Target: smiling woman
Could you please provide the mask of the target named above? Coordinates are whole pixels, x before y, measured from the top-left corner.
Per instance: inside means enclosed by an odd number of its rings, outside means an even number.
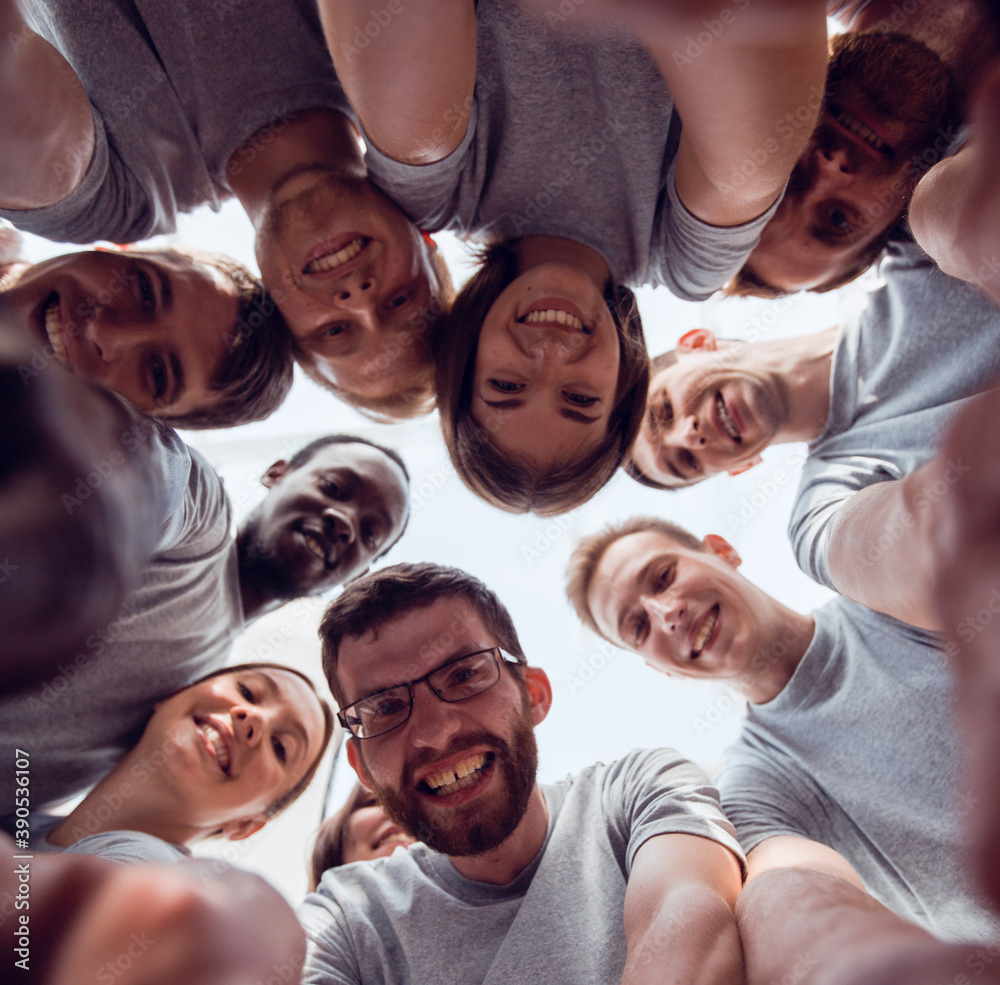
[[[98,249],[60,256],[14,271],[4,285],[5,298],[14,313],[24,319],[38,344],[23,372],[31,379],[54,360],[128,398],[137,408],[175,426],[216,429],[266,418],[281,403],[291,386],[291,343],[282,318],[259,284],[243,267],[222,255],[198,251],[161,250],[145,252]]]
[[[218,671],[181,690],[157,705],[137,744],[67,817],[42,820],[32,828],[43,849],[71,849],[77,853],[98,854],[112,831],[117,852],[123,842],[139,853],[151,851],[154,857],[182,857],[189,842],[216,835],[239,841],[254,833],[301,794],[314,775],[334,729],[331,710],[305,675],[277,664],[243,664]]]
[[[482,254],[482,266],[459,294],[436,342],[437,387],[442,429],[451,459],[465,484],[484,500],[507,511],[549,515],[564,512],[588,500],[613,476],[639,431],[649,379],[649,367],[638,309],[631,291],[610,284],[610,273],[601,256],[583,244],[554,237],[534,236],[488,247]]]

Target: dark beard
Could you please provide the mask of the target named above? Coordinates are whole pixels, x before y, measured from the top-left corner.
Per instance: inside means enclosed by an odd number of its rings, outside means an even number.
[[[956,121],[957,88],[953,73],[938,56],[923,44],[905,35],[888,32],[871,32],[862,34],[846,33],[831,39],[826,94],[828,105],[836,102],[838,92],[859,91],[882,117],[907,123],[907,135],[895,146],[893,156],[898,164],[934,143],[941,129],[951,129]]]
[[[291,572],[288,565],[283,564],[258,533],[259,518],[255,509],[240,527],[237,537],[237,554],[240,586],[253,586],[260,597],[273,601],[290,601],[307,593],[289,577]]]
[[[460,809],[454,812],[454,825],[444,831],[427,817],[416,792],[412,774],[424,763],[409,763],[404,773],[402,790],[376,785],[373,791],[378,802],[389,818],[407,833],[436,851],[451,857],[482,855],[498,847],[512,834],[525,814],[535,782],[537,769],[537,747],[530,717],[525,709],[518,717],[510,745],[492,733],[482,731],[465,735],[447,753],[452,754],[466,748],[485,746],[496,750],[492,769],[503,770],[507,791],[502,803],[494,810],[472,802],[467,815]]]

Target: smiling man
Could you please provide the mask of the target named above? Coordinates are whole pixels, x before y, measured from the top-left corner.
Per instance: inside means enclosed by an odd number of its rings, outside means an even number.
[[[214,5],[139,0],[134,4],[25,3],[40,35],[31,33],[13,0],[0,0],[0,28],[18,41],[4,48],[0,129],[6,140],[0,171],[0,211],[20,228],[61,241],[126,243],[175,230],[178,214],[236,195],[255,225],[259,265],[270,297],[261,306],[272,313],[276,303],[296,339],[305,370],[345,398],[399,416],[430,409],[432,386],[427,335],[447,293],[447,274],[435,248],[388,199],[367,182],[363,151],[325,46],[313,3],[273,4],[266,0]],[[232,331],[234,318],[217,323],[215,332]]]
[[[740,739],[727,750],[718,781],[724,807],[747,853],[750,879],[772,868],[800,868],[863,887],[885,906],[943,938],[992,940],[998,925],[974,883],[963,832],[964,805],[955,788],[963,753],[952,706],[954,689],[940,638],[839,597],[808,616],[795,612],[739,575],[739,555],[723,538],[711,534],[702,541],[666,520],[638,517],[585,539],[575,551],[568,570],[567,593],[583,623],[612,643],[637,653],[654,669],[672,676],[726,681],[749,702]]]
[[[990,54],[996,37],[989,19],[976,0],[925,0],[904,13],[894,0],[833,1],[827,4],[828,13],[841,19],[850,30],[832,39],[822,116],[808,146],[795,166],[784,198],[746,264],[728,288],[731,294],[775,297],[801,290],[827,291],[856,278],[877,259],[896,230],[920,176],[955,146],[959,132],[957,111]],[[778,123],[779,128],[798,125],[791,117]]]
[[[302,981],[310,983],[365,983],[588,982],[740,983],[743,961],[730,908],[740,888],[740,859],[705,774],[670,750],[634,751],[618,762],[591,767],[557,784],[538,785],[534,729],[548,714],[553,691],[543,670],[527,664],[509,615],[495,595],[476,579],[455,569],[425,564],[394,566],[352,584],[327,610],[321,628],[324,667],[347,730],[349,762],[392,820],[422,843],[383,859],[330,869],[299,911],[311,943]]]
[[[269,493],[251,513],[235,538],[231,532],[231,508],[220,478],[198,453],[185,447],[173,432],[128,409],[129,427],[110,423],[119,442],[106,461],[90,461],[84,472],[71,472],[60,486],[62,511],[83,511],[93,487],[134,469],[149,467],[165,488],[158,513],[147,522],[160,530],[117,614],[73,650],[66,651],[56,673],[32,689],[0,702],[0,749],[31,748],[33,765],[32,806],[38,808],[64,800],[104,774],[131,745],[158,701],[224,664],[234,640],[248,622],[294,598],[320,593],[361,574],[402,536],[408,517],[408,474],[397,453],[349,435],[328,436],[309,444],[288,461],[275,462],[261,478]],[[39,590],[36,579],[12,578],[4,589],[14,595]],[[51,615],[53,622],[73,617],[72,604]],[[8,508],[27,512],[40,507],[16,500]],[[61,564],[57,547],[51,547],[53,565]],[[12,823],[13,814],[0,818],[3,826]],[[26,563],[15,553],[12,564]]]

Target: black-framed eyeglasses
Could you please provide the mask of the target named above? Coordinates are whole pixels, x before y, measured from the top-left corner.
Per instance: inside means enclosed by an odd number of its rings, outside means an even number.
[[[339,723],[355,738],[366,739],[383,734],[402,725],[409,719],[413,705],[413,687],[425,681],[434,694],[443,701],[451,703],[463,701],[489,690],[500,680],[500,662],[523,664],[523,660],[508,654],[497,645],[449,660],[422,677],[374,693],[342,709],[338,714]]]

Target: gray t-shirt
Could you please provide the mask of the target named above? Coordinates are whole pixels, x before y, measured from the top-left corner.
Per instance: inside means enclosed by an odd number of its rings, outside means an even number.
[[[797,835],[828,845],[850,861],[871,894],[897,913],[922,924],[944,938],[992,940],[1000,928],[974,890],[965,857],[963,833],[971,795],[962,788],[959,738],[955,727],[951,676],[935,636],[839,597],[814,613],[817,631],[788,685],[770,703],[749,705],[740,739],[726,751],[723,766],[716,778],[725,808],[747,853],[768,836]]]
[[[158,702],[207,673],[223,666],[234,638],[244,627],[235,542],[230,532],[230,507],[220,478],[198,453],[186,448],[171,430],[162,428],[164,439],[154,447],[163,458],[178,457],[190,465],[180,502],[164,522],[158,547],[116,620],[87,639],[85,649],[62,665],[60,672],[39,686],[0,701],[0,753],[11,763],[17,748],[28,753],[30,764],[30,798],[32,809],[42,809],[80,792],[105,774],[136,742]],[[0,827],[10,828],[13,822],[13,769],[3,771]]]
[[[104,0],[26,0],[27,12],[41,33],[63,53],[81,80],[91,102],[95,129],[95,149],[88,171],[77,189],[61,202],[41,209],[0,212],[22,229],[56,240],[81,243],[104,239],[125,243],[176,229],[176,215],[208,203],[214,210],[229,195],[228,174],[251,159],[304,108],[323,107],[346,111],[347,104],[329,58],[313,0]],[[233,152],[269,124],[256,144]]]
[[[128,830],[116,830],[87,835],[65,848],[50,844],[47,840],[47,835],[62,823],[63,817],[52,815],[40,815],[32,818],[31,845],[34,850],[60,853],[89,855],[124,864],[139,862],[172,863],[190,857],[190,853],[187,849],[144,832]]]
[[[880,269],[882,284],[871,292],[861,313],[841,326],[832,360],[830,410],[825,430],[810,447],[789,526],[791,542],[800,567],[817,581],[834,589],[827,562],[829,531],[836,513],[853,494],[874,483],[903,478],[935,455],[939,442],[966,397],[990,386],[1000,375],[1000,308],[970,284],[945,275],[913,244],[894,243]],[[940,479],[942,489],[960,478],[971,463],[958,461]],[[878,552],[885,547],[875,544],[865,545],[865,552]]]
[[[529,17],[507,0],[482,0],[477,4],[478,54],[476,96],[463,144],[444,160],[419,167],[392,161],[370,145],[367,158],[371,180],[388,193],[421,229],[442,229],[493,241],[537,234],[560,236],[587,244],[604,257],[617,281],[630,285],[663,284],[688,301],[704,299],[740,269],[772,212],[742,226],[723,228],[708,225],[691,215],[677,199],[672,167],[678,136],[671,132],[673,102],[655,63],[630,36],[582,35],[550,29],[544,19]]]
[[[309,939],[303,985],[359,983],[366,985],[467,985],[471,982],[585,985],[619,981],[627,952],[622,915],[626,886],[634,856],[645,840],[664,833],[695,834],[721,843],[743,861],[730,826],[718,806],[718,795],[703,772],[673,750],[636,750],[611,765],[597,764],[559,783],[541,787],[549,810],[548,831],[538,857],[507,886],[471,881],[459,875],[448,858],[420,844],[386,858],[327,870],[316,893],[310,894],[297,912]]]

